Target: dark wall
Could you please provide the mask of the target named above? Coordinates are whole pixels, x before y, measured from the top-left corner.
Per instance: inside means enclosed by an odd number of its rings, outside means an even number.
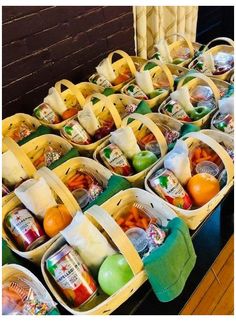
[[[198,16],[197,33],[197,40],[201,43],[208,43],[212,39],[222,36],[227,37],[234,39],[234,6],[199,6]]]
[[[89,75],[93,73],[97,65],[109,52],[119,48],[130,54],[134,54],[133,20],[132,7],[98,7],[90,6],[86,7],[80,6],[72,7],[42,7],[36,6],[28,7],[9,7],[2,7],[3,33],[2,61],[3,69],[3,118],[18,112],[32,113],[32,109],[41,102],[43,97],[47,95],[48,89],[57,81],[64,78],[71,80],[75,83],[86,80]]]

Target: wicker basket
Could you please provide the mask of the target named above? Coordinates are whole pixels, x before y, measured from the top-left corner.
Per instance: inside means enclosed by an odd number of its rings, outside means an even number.
[[[163,100],[169,95],[170,91],[173,91],[174,89],[174,80],[172,75],[170,71],[166,65],[162,64],[159,62],[157,62],[158,66],[153,68],[149,71],[152,79],[154,81],[158,78],[164,73],[164,74],[168,81],[169,85],[169,90],[167,90],[161,94],[151,99],[145,100],[151,108],[155,108],[153,107],[160,105]],[[136,82],[137,81],[133,80],[126,85],[122,88],[121,92],[124,94],[126,94],[126,89],[132,84],[136,84]]]
[[[54,193],[60,198],[62,202],[67,208],[71,215],[74,216],[78,209],[80,209],[79,205],[75,200],[70,192],[62,182],[58,178],[57,180],[51,175],[51,171],[48,168],[44,167],[37,171],[35,177],[44,177],[47,183]],[[16,247],[14,242],[9,237],[6,233],[4,227],[3,223],[2,231],[2,237],[7,243],[10,249],[17,254],[22,257],[31,261],[36,264],[40,264],[43,255],[48,247],[59,237],[59,233],[55,236],[36,248],[32,250],[28,251],[21,251]],[[21,201],[15,195],[3,206],[2,211],[2,222],[3,222],[6,214],[18,206],[21,205]]]
[[[187,223],[190,229],[196,229],[204,219],[208,216],[210,212],[214,210],[233,185],[234,169],[232,160],[228,154],[225,150],[215,139],[218,136],[212,131],[204,131],[202,132],[194,132],[186,134],[183,138],[187,138],[186,141],[187,145],[192,148],[199,140],[212,148],[218,155],[221,159],[224,165],[227,172],[227,184],[222,188],[218,194],[207,203],[203,206],[199,208],[191,210],[185,210],[177,207],[167,202],[163,199],[158,196],[150,187],[148,183],[149,178],[157,169],[163,168],[164,164],[164,159],[152,168],[145,178],[145,189],[153,194],[157,197],[160,202],[167,204]],[[219,138],[221,133],[217,133]]]
[[[59,81],[55,84],[55,88],[61,96],[63,100],[65,100],[67,95],[70,94],[75,96],[81,108],[84,106],[86,98],[90,95],[95,92],[99,93],[103,91],[103,87],[93,84],[89,82],[85,82],[79,83],[75,85],[71,82],[68,80],[64,79]],[[42,120],[39,120],[42,124],[55,130],[60,130],[66,123],[69,119],[73,119],[73,117],[70,118],[65,120],[57,124],[50,124]],[[62,90],[62,86],[66,87],[67,89],[63,91]]]
[[[102,119],[107,119],[110,113],[114,121],[116,128],[120,128],[122,120],[119,113],[117,109],[109,98],[101,94],[93,94],[93,97],[98,97],[101,99],[94,105],[93,106],[93,110],[96,117]],[[64,135],[62,129],[59,134],[66,140],[70,142],[74,147],[78,149],[82,156],[83,155],[88,156],[92,156],[93,153],[99,144],[107,138],[105,137],[97,141],[87,145],[78,144],[68,140]],[[78,117],[74,117],[75,120]]]
[[[197,73],[194,73],[188,74],[181,78],[178,84],[177,88],[178,88],[182,87],[184,82],[186,78],[190,77],[194,77],[195,78],[189,81],[185,84],[183,85],[186,87],[190,90],[203,83],[207,85],[212,89],[217,106],[218,106],[218,101],[220,98],[220,92],[216,85],[214,80],[211,79],[203,74],[195,72]],[[181,121],[182,123],[193,124],[198,126],[201,127],[205,126],[209,121],[211,116],[215,111],[215,109],[200,119],[195,121],[189,122]],[[169,97],[159,106],[158,111],[163,114],[163,109],[166,104],[172,99]]]
[[[213,55],[217,54],[219,52],[224,52],[232,54],[234,53],[234,42],[232,39],[224,37],[220,37],[212,40],[206,45],[202,52],[202,54],[206,53],[210,53]],[[233,68],[228,71],[220,75],[214,75],[206,73],[207,76],[210,76],[219,79],[223,80],[227,80],[232,71]],[[209,46],[216,41],[222,41],[227,43],[230,45],[218,45],[209,49]],[[199,58],[196,58],[190,63],[188,67],[190,69],[195,67],[193,66],[197,63],[198,59]]]
[[[166,154],[167,150],[167,143],[161,131],[155,123],[151,119],[146,116],[135,113],[123,119],[121,127],[126,127],[128,122],[130,118],[135,119],[128,125],[132,130],[137,138],[138,133],[140,135],[144,135],[147,129],[152,132],[156,139],[160,147],[161,154],[161,158],[156,161],[159,163],[160,159]],[[146,174],[154,164],[142,171],[131,176],[124,176],[115,174],[122,177],[128,180],[132,184],[139,187],[143,185],[144,177],[145,179]],[[93,157],[96,161],[100,163],[100,159],[99,154],[100,150],[102,149],[110,143],[109,138],[96,148]]]
[[[157,216],[162,222],[163,226],[167,225],[168,221],[176,217],[176,213],[167,206],[159,202],[156,197],[145,191],[135,188],[134,188],[123,191],[120,192],[104,203],[100,207],[95,205],[85,212],[86,216],[94,223],[98,224],[101,230],[103,230],[107,233],[119,250],[124,256],[129,264],[135,276],[123,287],[119,291],[99,302],[97,305],[86,310],[82,308],[74,309],[68,306],[64,299],[57,290],[55,282],[48,273],[45,268],[45,263],[46,259],[62,246],[66,243],[63,237],[61,237],[54,242],[46,252],[42,259],[41,266],[42,273],[45,281],[50,290],[58,302],[68,311],[73,314],[90,315],[105,315],[110,314],[129,298],[147,279],[147,277],[143,269],[143,264],[141,259],[126,235],[112,217],[116,218],[118,213],[123,209],[132,203],[137,202],[150,206],[156,210]]]

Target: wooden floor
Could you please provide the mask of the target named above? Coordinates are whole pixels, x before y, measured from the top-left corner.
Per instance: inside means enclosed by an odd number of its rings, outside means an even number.
[[[234,314],[234,240],[233,236],[232,236],[215,261],[199,285],[182,310],[180,314],[185,315],[230,315]]]

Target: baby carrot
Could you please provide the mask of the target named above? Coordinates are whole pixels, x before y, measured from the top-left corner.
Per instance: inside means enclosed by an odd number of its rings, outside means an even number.
[[[201,156],[201,151],[202,151],[200,147],[197,147],[194,152],[194,155],[195,159],[199,159]]]
[[[207,152],[205,151],[207,150],[202,149],[202,157],[208,157],[209,156]]]
[[[128,221],[126,221],[125,224],[127,227],[134,227],[135,226],[134,222]]]
[[[211,158],[211,156],[206,156],[208,157],[202,157],[196,160],[195,163],[197,164],[203,161],[210,160]]]
[[[117,222],[120,226],[121,225],[125,222],[125,219],[121,217],[117,220]]]
[[[141,220],[142,224],[145,230],[146,228],[147,230],[148,225],[148,221],[147,218],[143,217]]]
[[[139,211],[138,210],[134,205],[131,209],[133,214],[133,216],[137,222],[139,219]]]

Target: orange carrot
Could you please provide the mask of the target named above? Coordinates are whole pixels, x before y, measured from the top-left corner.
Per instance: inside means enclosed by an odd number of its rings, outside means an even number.
[[[205,151],[207,150],[202,149],[202,157],[208,157],[209,156],[207,152]]]
[[[127,227],[134,227],[135,226],[134,222],[128,221],[126,221],[125,224]]]
[[[42,154],[39,158],[34,161],[34,163],[33,163],[36,168],[38,167],[38,165],[42,163],[43,161],[44,163],[44,154]]]
[[[136,221],[140,220],[139,219],[139,211],[138,210],[134,205],[131,209],[131,210]]]
[[[194,152],[194,157],[195,159],[199,159],[201,156],[201,151],[202,151],[200,147],[197,147]]]
[[[203,161],[206,161],[211,159],[211,156],[206,156],[208,157],[202,157],[196,160],[195,163],[197,164]]]
[[[144,217],[141,219],[142,224],[145,230],[146,228],[147,230],[148,224],[148,219]]]
[[[117,220],[117,222],[119,225],[123,225],[123,224],[125,221],[125,219],[121,217]]]

